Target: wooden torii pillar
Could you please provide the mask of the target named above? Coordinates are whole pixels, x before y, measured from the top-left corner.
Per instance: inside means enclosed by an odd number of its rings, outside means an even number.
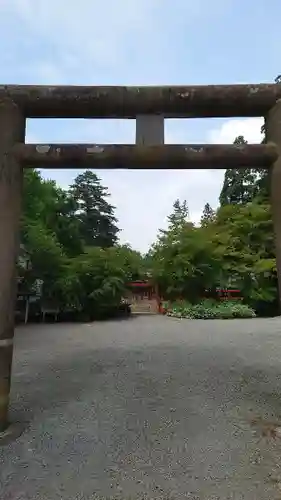
[[[276,161],[274,163],[271,172],[271,199],[272,213],[275,236],[276,256],[276,260],[278,283],[279,305],[279,313],[281,313],[281,100],[278,100],[274,106],[270,109],[265,118],[265,130],[267,143],[273,143],[277,146],[279,154]]]
[[[76,168],[151,168],[155,169],[172,168],[196,169],[213,168],[272,168],[272,205],[276,244],[276,253],[280,303],[281,299],[281,90],[281,84],[252,84],[248,85],[174,86],[152,87],[100,87],[0,85],[0,441],[8,426],[8,411],[13,349],[15,290],[15,266],[18,249],[18,236],[22,190],[22,168],[34,167],[49,168],[67,168],[71,165]],[[26,118],[119,118],[136,119],[136,145],[62,144],[24,144]],[[255,117],[266,116],[267,144],[247,145],[164,145],[164,118],[245,117]]]
[[[0,103],[0,432],[4,431],[7,425],[7,418],[11,377],[11,371],[13,347],[16,286],[15,266],[19,245],[18,232],[21,206],[22,186],[22,168],[19,162],[10,152],[16,142],[25,142],[25,119],[19,107],[11,100],[3,99]]]

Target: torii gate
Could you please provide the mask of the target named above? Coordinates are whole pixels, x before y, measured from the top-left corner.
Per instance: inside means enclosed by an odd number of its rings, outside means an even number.
[[[276,250],[279,293],[279,302],[281,295],[281,157],[279,153],[281,146],[281,84],[254,84],[250,85],[130,87],[19,86],[13,85],[0,85],[0,297],[0,434],[8,428],[8,413],[14,333],[15,266],[18,250],[18,231],[21,206],[23,167],[58,168],[81,167],[102,168],[159,169],[179,168],[183,169],[273,167],[271,184],[273,217],[276,239]],[[98,144],[80,145],[25,144],[25,128],[26,118],[121,118],[136,119],[136,145],[102,145]],[[266,145],[164,145],[164,118],[245,117],[266,117]]]

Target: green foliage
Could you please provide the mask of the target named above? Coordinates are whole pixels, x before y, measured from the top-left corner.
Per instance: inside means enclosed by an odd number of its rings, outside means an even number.
[[[229,279],[241,289],[243,296],[248,303],[254,306],[263,302],[272,303],[276,302],[277,292],[277,281],[274,236],[270,204],[270,169],[228,169],[225,174],[224,182],[220,197],[220,207],[216,216],[216,221],[213,227],[213,235],[222,264],[221,278],[224,285],[228,283]],[[238,137],[234,142],[238,144],[246,143],[243,137]],[[261,131],[263,135],[266,131],[266,127],[263,125]]]
[[[89,248],[82,254],[69,260],[66,270],[67,280],[61,284],[64,294],[64,308],[70,310],[83,311],[89,319],[110,315],[110,312],[118,307],[125,290],[127,278],[126,269],[119,266],[118,259],[111,249],[103,249],[102,248]]]
[[[170,230],[176,227],[180,227],[184,225],[189,215],[188,204],[187,206],[187,201],[185,200],[181,203],[179,199],[178,199],[174,202],[173,207],[173,212],[168,216],[168,220],[169,228]]]
[[[216,247],[216,252],[221,263],[220,284],[225,286],[230,285],[238,287],[241,291],[244,298],[251,304],[258,300],[272,301],[276,294],[276,265],[274,249],[274,238],[270,207],[269,205],[252,202],[245,205],[228,205],[220,208],[217,213],[217,217],[210,234]]]
[[[49,227],[56,212],[56,204],[58,197],[58,191],[54,182],[43,180],[39,172],[33,169],[24,170],[23,201],[23,216],[24,220],[31,221],[40,220],[45,226]]]
[[[216,217],[216,213],[212,208],[209,203],[206,203],[204,207],[203,212],[201,219],[201,226],[204,227],[208,226],[210,223],[214,222],[214,221]]]
[[[32,264],[32,270],[28,273],[26,287],[28,288],[37,279],[43,280],[44,284],[43,289],[45,298],[51,298],[55,299],[58,293],[57,284],[63,273],[63,267],[65,263],[65,255],[62,248],[57,239],[55,234],[48,230],[40,221],[36,221],[29,224],[23,231],[23,239]]]
[[[251,318],[255,317],[255,312],[248,305],[235,301],[230,301],[218,302],[209,300],[205,300],[197,304],[191,304],[187,302],[177,303],[172,303],[168,310],[167,314],[172,317],[192,319],[224,319],[247,318]]]
[[[248,168],[244,169],[238,168],[240,169],[226,169],[224,181],[220,196],[220,202],[221,206],[229,204],[244,204],[252,201],[256,191],[257,172],[253,169]],[[235,139],[234,144],[239,145],[247,144],[247,142],[242,135]]]
[[[69,193],[62,190],[57,189],[58,197],[56,205],[56,211],[53,220],[52,226],[57,236],[59,242],[62,246],[66,254],[70,257],[78,255],[83,252],[83,241],[80,232],[80,222],[75,213],[76,207],[75,202]]]
[[[22,232],[22,240],[25,241],[30,226],[36,223],[40,224],[41,228],[45,228],[47,232],[54,234],[57,241],[63,248],[66,255],[77,255],[83,251],[82,243],[79,232],[79,222],[74,213],[74,201],[69,197],[68,193],[57,187],[54,181],[47,180],[43,180],[39,172],[33,169],[24,170],[23,203],[23,212],[21,228]]]
[[[270,205],[262,192],[259,182],[251,192],[257,193],[250,202],[225,203],[215,213],[207,203],[201,221],[201,228],[195,227],[190,223],[183,221],[179,224],[170,224],[168,230],[160,232],[158,239],[151,249],[149,254],[150,264],[153,271],[153,276],[159,285],[161,294],[164,298],[174,300],[178,298],[184,299],[191,303],[198,303],[205,295],[205,289],[215,290],[216,287],[234,287],[239,289],[244,300],[250,307],[260,310],[269,310],[261,304],[276,304],[277,290],[276,261],[275,256],[273,228]]]
[[[77,177],[69,192],[57,187],[54,181],[43,180],[38,170],[25,170],[24,178],[23,214],[21,224],[21,238],[31,262],[31,270],[27,272],[19,265],[21,281],[25,289],[31,289],[35,279],[43,280],[43,301],[52,301],[59,305],[62,310],[84,312],[87,317],[100,317],[112,313],[118,306],[127,281],[141,272],[142,256],[128,247],[115,245],[118,229],[115,225],[116,220],[113,214],[113,208],[105,199],[108,195],[106,188],[102,187],[96,175],[89,171]]]
[[[96,174],[91,171],[87,171],[77,176],[73,184],[70,188],[69,193],[75,204],[75,212],[79,225],[80,236],[86,246],[94,246],[103,248],[113,246],[117,241],[118,229],[116,225],[117,220],[114,215],[114,207],[107,202],[106,198],[109,196],[107,188],[102,186],[99,179]]]
[[[158,240],[151,250],[150,256],[154,279],[158,282],[161,293],[170,298],[185,297],[192,301],[197,300],[204,292],[205,288],[211,288],[219,271],[220,265],[212,241],[206,238],[202,228],[195,228],[192,223],[182,222],[178,225],[170,225],[170,228],[159,236]]]
[[[140,252],[134,250],[128,245],[116,245],[108,250],[110,256],[111,254],[118,267],[124,270],[126,274],[126,278],[127,282],[145,278],[148,272],[148,266],[146,261]]]

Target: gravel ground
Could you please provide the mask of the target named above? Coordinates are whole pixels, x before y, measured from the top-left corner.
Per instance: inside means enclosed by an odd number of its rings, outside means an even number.
[[[128,320],[78,325],[35,325],[19,328],[17,332],[12,388],[11,419],[26,422],[25,432],[18,440],[7,446],[0,447],[0,500],[175,499],[183,498],[205,500],[225,499],[268,500],[281,499],[281,439],[279,435],[281,424],[281,319],[218,321],[192,321],[152,316],[143,316]]]

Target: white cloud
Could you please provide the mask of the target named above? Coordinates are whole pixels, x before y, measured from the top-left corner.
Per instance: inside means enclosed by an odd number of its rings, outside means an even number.
[[[209,142],[213,143],[222,144],[231,144],[237,136],[243,135],[246,140],[250,143],[260,143],[262,139],[261,128],[264,122],[264,118],[248,118],[244,119],[233,119],[225,121],[221,126],[217,128],[211,129],[208,135]]]

